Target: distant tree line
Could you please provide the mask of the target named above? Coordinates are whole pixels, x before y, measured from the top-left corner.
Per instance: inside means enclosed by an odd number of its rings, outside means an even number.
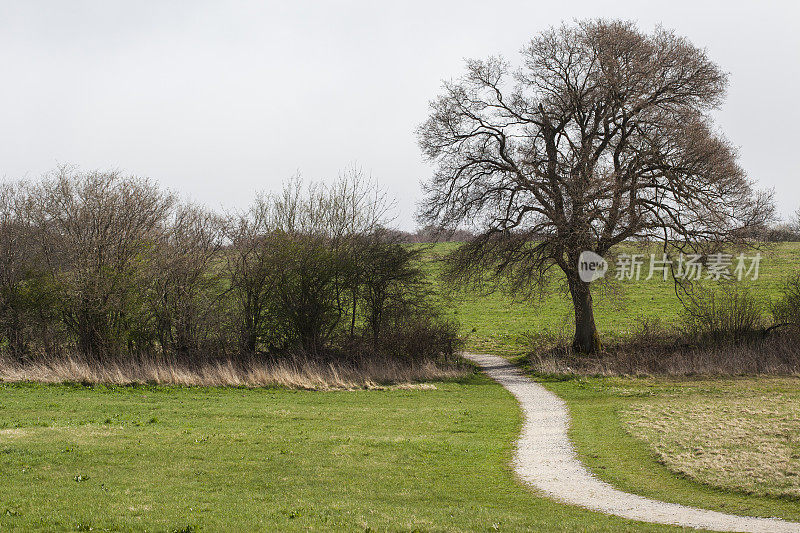
[[[393,236],[402,242],[409,243],[426,243],[449,242],[466,242],[475,237],[473,233],[464,229],[446,230],[442,230],[432,226],[426,226],[413,232],[397,230],[392,230]]]
[[[404,245],[399,236],[383,227],[387,204],[381,193],[355,170],[329,187],[292,181],[280,194],[261,195],[243,212],[223,215],[181,201],[149,181],[112,172],[86,172],[64,166],[37,182],[0,185],[0,353],[21,360],[33,356],[82,355],[99,361],[144,354],[189,360],[264,354],[271,356],[300,353],[319,358],[349,357],[368,354],[407,358],[434,358],[452,355],[457,343],[456,328],[440,318],[420,264],[421,248]]]
[[[781,222],[770,225],[765,225],[751,229],[743,236],[749,239],[753,239],[762,242],[771,242],[775,243],[784,242],[800,242],[800,210],[797,215],[797,221]]]

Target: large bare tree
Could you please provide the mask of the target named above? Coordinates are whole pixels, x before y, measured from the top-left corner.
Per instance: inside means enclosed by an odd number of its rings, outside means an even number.
[[[465,277],[489,270],[500,275],[510,275],[519,284],[540,282],[553,268],[563,270],[575,308],[574,350],[589,353],[599,349],[590,286],[579,277],[578,262],[582,250],[604,255],[614,246],[633,238],[657,239],[679,248],[726,240],[743,233],[740,229],[763,223],[770,214],[771,198],[756,191],[737,163],[736,149],[716,130],[709,112],[723,103],[728,78],[704,51],[664,28],[643,34],[632,22],[591,20],[549,29],[536,37],[522,49],[522,65],[517,69],[499,57],[468,61],[464,77],[444,84],[443,94],[431,103],[431,116],[419,129],[420,146],[437,169],[426,187],[427,197],[421,213],[422,222],[448,229],[471,224],[480,233],[454,255],[451,271]]]

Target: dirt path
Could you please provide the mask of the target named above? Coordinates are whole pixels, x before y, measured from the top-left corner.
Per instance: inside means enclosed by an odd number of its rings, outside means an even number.
[[[488,375],[509,390],[518,400],[524,413],[524,424],[514,461],[515,470],[522,480],[558,501],[634,520],[720,531],[742,531],[771,533],[800,532],[800,523],[784,521],[779,519],[744,517],[654,500],[620,491],[594,477],[579,461],[568,437],[569,415],[565,402],[539,384],[526,377],[515,367],[503,358],[489,355],[465,354],[467,358],[481,366]]]

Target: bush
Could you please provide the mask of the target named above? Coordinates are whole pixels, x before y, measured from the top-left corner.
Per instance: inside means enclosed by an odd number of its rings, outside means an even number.
[[[444,320],[434,315],[414,317],[395,324],[384,330],[377,344],[370,335],[348,338],[343,345],[345,357],[349,359],[387,359],[394,360],[407,364],[416,365],[426,362],[434,362],[448,365],[456,362],[456,355],[463,349],[464,340],[459,334],[459,327],[456,323]]]
[[[764,226],[752,229],[742,236],[747,238],[754,239],[763,242],[773,243],[788,242],[796,242],[800,241],[800,226],[793,223],[786,223],[773,226]]]
[[[772,311],[776,324],[780,325],[784,324],[792,327],[796,329],[800,329],[800,273],[786,280],[783,288],[781,298],[773,304]]]
[[[737,342],[750,339],[761,333],[763,325],[762,305],[752,294],[747,287],[731,284],[714,290],[706,288],[701,289],[687,302],[683,315],[683,326],[687,335],[698,342],[724,343],[733,341]]]
[[[144,359],[191,368],[216,362],[301,357],[318,364],[375,357],[413,365],[424,360],[450,359],[460,346],[456,326],[439,320],[434,299],[420,264],[420,249],[401,244],[396,232],[387,231],[381,223],[385,207],[382,194],[355,170],[330,186],[290,184],[278,195],[260,195],[249,210],[224,218],[196,206],[181,204],[150,182],[112,172],[81,172],[64,166],[36,185],[0,186],[0,318],[0,357],[18,362],[76,358],[109,368]]]
[[[116,172],[78,172],[68,167],[63,167],[29,192],[35,234],[48,268],[47,277],[53,280],[57,287],[62,321],[80,353],[102,359],[130,349],[135,340],[131,335],[135,330],[141,336],[141,318],[132,322],[133,317],[139,316],[143,301],[139,276],[145,268],[147,256],[161,237],[174,201],[172,196],[161,191],[149,181],[120,175]]]
[[[530,366],[537,372],[560,375],[567,374],[617,376],[621,375],[650,376],[731,376],[761,374],[782,375],[797,375],[800,371],[800,330],[783,330],[767,336],[754,333],[747,342],[709,342],[708,337],[691,336],[669,324],[659,326],[656,321],[644,320],[633,329],[630,337],[606,340],[602,352],[591,358],[573,354],[566,339],[551,349],[532,351],[529,355]]]
[[[384,348],[388,355],[398,356],[411,361],[437,361],[452,362],[457,354],[463,347],[463,341],[458,334],[459,328],[456,323],[428,317],[418,317],[400,324],[389,330],[382,339]]]

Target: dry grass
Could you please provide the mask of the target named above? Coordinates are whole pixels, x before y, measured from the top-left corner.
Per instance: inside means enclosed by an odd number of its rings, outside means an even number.
[[[147,384],[196,386],[275,387],[315,390],[378,388],[386,386],[416,388],[423,382],[460,378],[471,372],[470,368],[455,364],[442,364],[434,362],[409,362],[386,359],[365,359],[354,362],[317,362],[307,358],[293,358],[270,360],[253,359],[245,361],[221,360],[190,364],[147,358],[131,360],[101,362],[67,356],[58,358],[17,363],[7,360],[0,360],[0,382],[15,382],[112,384],[116,385]]]
[[[800,411],[798,407],[799,392],[769,394],[739,392],[718,397],[699,396],[652,405],[642,405],[622,411],[621,416],[627,422],[629,430],[634,436],[645,441],[670,470],[710,485],[746,493],[796,499],[800,499]]]
[[[800,338],[795,334],[774,334],[764,339],[756,339],[750,342],[734,342],[714,344],[694,344],[667,332],[656,332],[637,336],[630,340],[607,346],[598,356],[574,355],[569,348],[535,349],[528,358],[534,371],[547,374],[569,374],[607,376],[730,376],[753,375],[800,375]]]

